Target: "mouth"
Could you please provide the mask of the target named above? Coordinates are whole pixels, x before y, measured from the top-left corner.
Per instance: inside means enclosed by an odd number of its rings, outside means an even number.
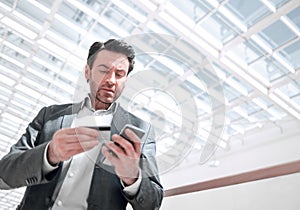
[[[114,91],[113,89],[103,88],[99,91],[109,92],[107,93],[112,93],[113,95]]]

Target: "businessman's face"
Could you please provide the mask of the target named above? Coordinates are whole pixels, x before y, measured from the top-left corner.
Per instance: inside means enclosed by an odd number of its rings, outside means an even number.
[[[114,101],[118,98],[124,89],[127,78],[127,74],[129,66],[129,62],[126,56],[122,54],[106,50],[103,50],[98,53],[91,69],[87,64],[85,70],[85,78],[89,81],[90,89],[90,93],[92,104],[95,109],[107,109],[113,101]]]

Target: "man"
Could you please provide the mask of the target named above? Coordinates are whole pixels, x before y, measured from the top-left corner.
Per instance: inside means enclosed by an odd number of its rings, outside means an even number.
[[[133,48],[124,41],[111,39],[104,43],[96,42],[90,47],[85,72],[85,76],[91,89],[87,98],[81,103],[58,105],[44,107],[30,124],[18,142],[12,146],[10,151],[0,162],[0,188],[5,189],[11,189],[27,185],[26,191],[18,209],[42,210],[47,209],[95,209],[114,210],[125,209],[128,202],[137,210],[158,209],[161,204],[163,192],[159,179],[155,157],[155,143],[151,125],[124,110],[116,101],[125,87],[127,76],[133,68],[135,55]],[[76,120],[95,115],[105,125],[110,124],[110,132],[83,126],[76,126]],[[141,140],[130,128],[125,130],[126,139],[119,135],[120,131],[126,124],[131,124],[144,130],[145,133]],[[111,140],[105,142],[105,137]]]

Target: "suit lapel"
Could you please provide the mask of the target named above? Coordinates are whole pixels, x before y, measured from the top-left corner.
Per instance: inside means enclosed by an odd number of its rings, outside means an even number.
[[[62,119],[61,128],[66,128],[71,127],[73,121],[75,116],[77,115],[80,109],[81,105],[81,103],[75,103],[77,104],[72,104],[65,113],[67,114],[65,115],[64,115]]]
[[[111,125],[111,135],[116,133],[119,134],[121,130],[126,124],[130,122],[130,120],[129,113],[122,108],[121,106],[117,106],[117,109],[114,114],[113,117]]]
[[[67,115],[63,116],[61,127],[62,128],[70,128],[72,124],[73,120],[76,115],[77,114],[73,114],[71,115]]]

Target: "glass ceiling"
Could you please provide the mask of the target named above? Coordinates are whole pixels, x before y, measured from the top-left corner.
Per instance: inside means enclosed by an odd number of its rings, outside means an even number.
[[[129,106],[131,111],[154,123],[158,135],[157,144],[158,155],[162,170],[180,160],[175,156],[183,150],[186,154],[201,151],[211,135],[219,137],[215,143],[218,148],[226,148],[228,139],[233,136],[243,134],[252,129],[262,127],[264,123],[278,121],[286,118],[300,120],[300,0],[189,0],[183,1],[173,0],[3,0],[0,5],[0,157],[7,153],[11,145],[16,142],[40,108],[56,103],[73,102],[75,90],[82,73],[88,48],[96,40],[104,41],[110,38],[124,38],[132,41],[137,51],[136,70],[121,101]],[[23,189],[0,191],[0,209],[14,209],[22,196]],[[220,124],[213,120],[217,113],[224,114],[222,129],[222,136],[217,128]],[[178,142],[180,138],[193,136],[193,142]],[[180,151],[173,146],[181,144]],[[152,90],[142,90],[150,86]],[[202,63],[209,62],[209,66]]]

